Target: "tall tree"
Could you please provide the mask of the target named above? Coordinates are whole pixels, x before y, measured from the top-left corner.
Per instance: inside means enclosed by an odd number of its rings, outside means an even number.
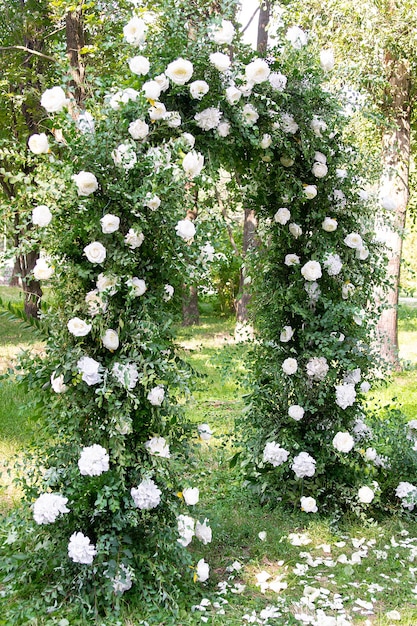
[[[389,250],[388,276],[392,282],[392,287],[386,299],[386,306],[379,324],[382,353],[395,369],[399,369],[397,325],[397,314],[402,246],[402,240],[409,197],[409,171],[411,154],[415,149],[412,142],[411,128],[416,116],[416,83],[417,61],[415,54],[415,34],[417,27],[417,0],[366,0],[360,3],[349,0],[331,0],[324,6],[316,0],[296,1],[288,3],[288,16],[306,27],[323,47],[333,46],[339,67],[338,78],[339,86],[362,90],[373,110],[373,116],[377,123],[375,127],[375,137],[380,143],[382,177],[380,183],[382,204],[393,212],[392,229],[385,233]]]

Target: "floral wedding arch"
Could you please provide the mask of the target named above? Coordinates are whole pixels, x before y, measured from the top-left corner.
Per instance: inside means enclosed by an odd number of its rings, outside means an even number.
[[[31,137],[28,144],[40,167],[48,169],[31,219],[41,233],[46,256],[38,261],[33,274],[53,283],[56,303],[43,315],[50,329],[46,357],[32,365],[28,377],[31,387],[43,386],[48,399],[44,408],[52,437],[36,479],[26,481],[26,493],[33,506],[35,528],[44,542],[37,565],[52,574],[59,567],[61,581],[96,605],[107,606],[133,585],[139,595],[171,604],[188,578],[203,582],[209,577],[209,564],[185,549],[195,537],[205,546],[213,536],[201,505],[192,470],[184,472],[190,453],[191,426],[183,421],[180,403],[190,374],[177,355],[169,325],[171,302],[193,255],[200,255],[199,222],[190,218],[196,194],[210,193],[219,181],[221,167],[238,176],[246,204],[259,216],[259,244],[254,253],[252,275],[259,340],[253,374],[253,391],[244,423],[246,436],[241,454],[248,481],[264,498],[275,497],[309,512],[330,508],[328,496],[361,486],[360,506],[374,499],[372,462],[355,449],[366,428],[360,418],[361,401],[373,378],[368,311],[380,273],[380,246],[374,239],[370,204],[355,173],[358,164],[355,152],[342,144],[344,117],[335,101],[320,85],[332,62],[329,50],[317,56],[299,27],[284,29],[278,46],[264,59],[239,44],[232,22],[218,18],[192,28],[168,22],[161,28],[157,16],[147,21],[140,14],[132,16],[123,31],[130,74],[123,87],[114,89],[93,116],[84,111],[75,122],[66,112],[68,94],[58,85],[46,90],[41,101],[54,127],[62,127],[60,142],[45,133]],[[211,428],[202,425],[200,435],[208,440]]]

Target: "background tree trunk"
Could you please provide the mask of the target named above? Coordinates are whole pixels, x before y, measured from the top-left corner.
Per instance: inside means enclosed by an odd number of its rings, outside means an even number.
[[[257,226],[257,221],[254,210],[246,209],[245,212],[243,230],[243,237],[242,254],[243,264],[240,271],[240,280],[239,289],[240,297],[236,303],[236,316],[237,322],[244,323],[248,320],[248,307],[251,297],[250,293],[248,293],[245,281],[247,279],[244,262],[246,255],[255,244],[255,238]]]
[[[389,102],[391,110],[394,114],[392,120],[395,129],[390,128],[384,135],[383,147],[384,176],[382,182],[383,195],[390,195],[397,199],[393,228],[383,234],[389,249],[389,261],[387,269],[387,274],[392,283],[392,287],[386,297],[385,302],[388,308],[383,311],[378,326],[382,355],[396,371],[400,369],[397,323],[397,311],[399,296],[400,268],[402,248],[402,240],[405,223],[409,192],[410,132],[410,124],[411,108],[410,104],[411,86],[411,80],[408,66],[405,62],[397,60],[387,53],[385,63],[390,76],[389,81],[390,85]]]
[[[81,53],[82,48],[85,46],[85,36],[82,18],[82,7],[78,7],[75,11],[69,12],[66,16],[66,45],[68,60],[69,58],[72,80],[72,84],[74,88],[74,94],[77,105],[81,109],[86,96],[85,83],[85,67]]]
[[[182,296],[182,325],[187,326],[198,325],[200,320],[199,320],[198,297],[198,291],[196,286],[192,285],[183,285]]]

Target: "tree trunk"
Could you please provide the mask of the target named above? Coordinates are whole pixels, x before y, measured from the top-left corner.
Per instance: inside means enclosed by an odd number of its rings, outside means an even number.
[[[251,297],[250,293],[248,293],[246,285],[249,277],[246,274],[244,260],[247,254],[255,245],[255,237],[257,225],[257,221],[254,210],[249,209],[245,209],[244,223],[243,228],[243,239],[242,254],[243,264],[240,271],[240,280],[239,289],[240,297],[236,303],[236,318],[237,322],[244,323],[248,321],[248,306]]]
[[[9,282],[9,286],[14,287],[19,286],[20,264],[17,258],[14,263],[14,264]]]
[[[33,269],[39,256],[37,251],[32,251],[18,257],[19,268],[22,282],[23,291],[25,295],[24,310],[27,316],[35,318],[39,318],[41,298],[43,294],[40,282],[35,279],[31,276],[31,272]]]
[[[182,302],[182,325],[185,326],[199,325],[198,293],[197,287],[188,285],[183,285]]]
[[[268,33],[267,28],[270,20],[271,4],[271,0],[264,0],[261,2],[260,9],[257,34],[257,50],[261,53],[265,53],[267,48],[268,40]]]
[[[86,96],[85,85],[85,68],[80,50],[85,46],[85,37],[82,19],[82,6],[73,11],[66,14],[66,46],[67,54],[70,64],[75,100],[79,108],[82,108]]]
[[[379,321],[378,328],[381,345],[381,354],[388,362],[393,369],[400,370],[397,323],[398,319],[397,310],[398,306],[402,241],[409,195],[410,134],[410,117],[411,113],[410,102],[411,79],[408,64],[398,60],[387,54],[385,60],[386,67],[389,72],[390,94],[390,109],[394,116],[392,120],[394,127],[385,132],[383,140],[383,152],[384,174],[382,181],[382,195],[395,198],[396,204],[394,219],[393,230],[389,229],[384,235],[389,249],[389,261],[387,269],[388,276],[392,282],[392,287],[386,297],[385,302],[387,307],[383,312]]]

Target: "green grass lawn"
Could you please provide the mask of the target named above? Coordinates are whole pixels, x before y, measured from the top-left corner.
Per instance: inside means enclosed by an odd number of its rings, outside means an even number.
[[[232,440],[234,421],[244,408],[242,378],[247,347],[233,342],[233,320],[220,320],[206,315],[198,328],[179,328],[177,338],[184,356],[198,373],[195,389],[186,408],[188,418],[195,423],[209,422],[214,434],[210,442],[201,444],[193,482],[200,487],[201,512],[209,519],[213,532],[213,543],[198,549],[198,558],[204,557],[211,567],[211,574],[193,608],[184,604],[176,614],[138,604],[133,593],[118,615],[104,617],[100,626],[189,626],[207,623],[216,626],[244,626],[251,623],[273,626],[312,624],[320,626],[345,626],[349,624],[365,626],[417,626],[417,523],[410,515],[367,525],[347,517],[336,526],[331,520],[294,511],[290,512],[260,506],[242,483],[236,470],[229,469],[229,461],[234,452]],[[22,452],[35,430],[25,407],[27,399],[11,379],[0,384],[0,454],[5,465],[10,464],[12,456]],[[375,400],[387,405],[394,397],[409,419],[417,417],[417,359],[388,385],[372,391]],[[48,617],[40,617],[36,610],[36,598],[41,596],[42,589],[32,589],[29,595],[24,593],[5,600],[5,607],[18,606],[22,616],[15,624],[72,626],[90,623],[81,620],[64,605]],[[1,345],[13,347],[21,341],[24,346],[37,346],[28,330],[23,338],[9,321],[0,318],[0,326],[5,325],[0,336]],[[417,329],[417,310],[402,314],[400,321],[401,340],[409,348]],[[17,504],[18,497],[3,476],[3,511]],[[0,533],[0,545],[11,540],[11,528],[7,525]],[[338,622],[324,621],[331,615],[340,617]],[[11,622],[4,621],[0,612],[0,624],[12,626]]]

